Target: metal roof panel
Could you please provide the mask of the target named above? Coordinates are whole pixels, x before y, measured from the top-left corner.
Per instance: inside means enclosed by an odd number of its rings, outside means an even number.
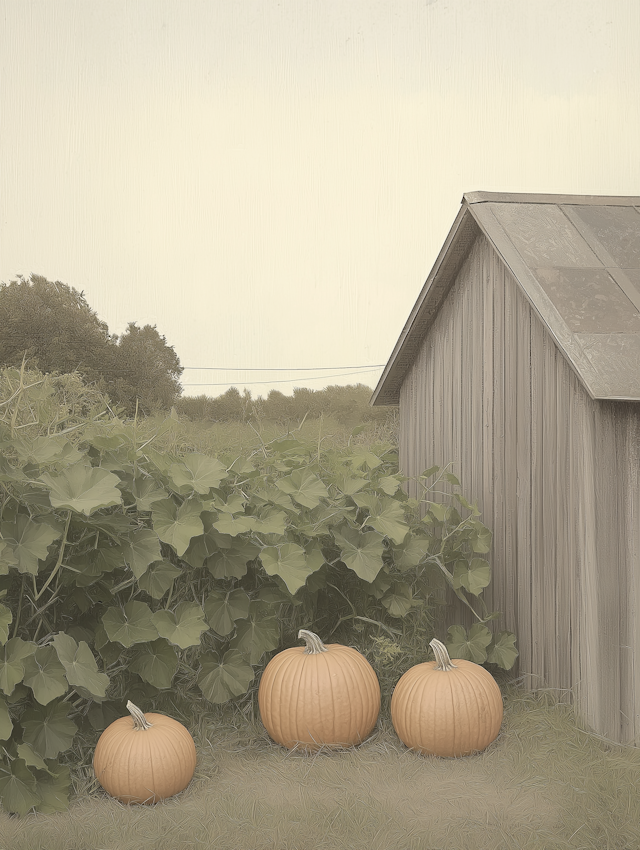
[[[523,293],[593,398],[640,401],[640,196],[533,195],[477,192],[465,194],[459,213],[372,396],[371,404],[398,404],[401,384],[471,245],[480,227],[516,280]]]

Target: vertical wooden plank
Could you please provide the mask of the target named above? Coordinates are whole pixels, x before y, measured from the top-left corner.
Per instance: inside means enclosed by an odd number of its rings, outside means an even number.
[[[596,536],[597,532],[596,479],[595,409],[590,399],[579,398],[579,414],[574,432],[576,454],[582,448],[582,463],[576,467],[576,485],[582,497],[578,499],[578,561],[581,566],[579,599],[580,603],[579,656],[579,676],[576,686],[576,708],[588,723],[595,729],[599,727],[601,691],[598,683],[601,665],[600,660],[598,627],[599,589]]]
[[[470,394],[471,412],[471,436],[470,445],[473,462],[473,477],[467,497],[472,503],[476,503],[481,513],[480,519],[484,520],[485,503],[483,487],[483,350],[485,290],[483,284],[483,263],[489,248],[487,238],[482,236],[477,239],[473,249],[475,258],[472,277],[471,338],[471,349],[466,367],[471,378]]]
[[[624,493],[628,582],[628,617],[621,674],[622,679],[628,683],[622,707],[626,717],[626,723],[623,727],[622,742],[626,743],[635,740],[637,746],[640,742],[640,653],[638,649],[640,642],[640,445],[640,405],[627,405],[626,435],[626,446],[622,454],[624,461],[623,477],[624,481]]]
[[[506,628],[517,633],[517,600],[516,585],[519,566],[517,559],[517,460],[517,431],[522,425],[519,405],[517,361],[518,347],[517,309],[518,285],[506,268],[501,263],[499,267],[504,289],[504,343],[503,347],[504,389],[503,402],[504,444],[503,479],[502,487],[504,526],[504,544],[499,566],[499,577],[503,590],[502,619],[493,627],[497,629]]]
[[[482,363],[482,445],[481,449],[482,465],[482,499],[483,507],[482,520],[490,529],[494,535],[490,557],[493,565],[497,549],[495,536],[494,519],[493,455],[494,425],[493,417],[494,405],[494,351],[493,347],[494,327],[493,307],[494,303],[493,258],[493,250],[485,240],[486,250],[482,252],[479,268],[479,275],[482,285],[483,301],[482,324],[482,347],[479,353]],[[487,604],[492,611],[496,609],[495,579],[487,594]]]
[[[555,475],[554,491],[557,510],[555,532],[554,563],[556,600],[553,624],[555,651],[555,679],[549,684],[558,689],[557,696],[561,702],[570,702],[571,695],[569,690],[571,686],[570,667],[571,637],[571,595],[570,590],[572,567],[569,542],[573,519],[570,507],[571,492],[569,437],[572,427],[570,368],[561,353],[556,348],[555,359],[556,372],[555,427],[556,432]]]
[[[632,515],[634,498],[631,484],[633,475],[629,470],[631,453],[630,436],[630,415],[635,405],[616,403],[616,437],[618,449],[617,460],[617,481],[619,520],[619,560],[621,573],[620,600],[620,644],[619,648],[620,688],[620,740],[626,742],[634,736],[633,695],[634,688],[633,679],[632,648],[632,638],[634,614],[634,583],[631,550],[633,536],[629,520]]]
[[[546,687],[558,688],[558,656],[557,637],[555,632],[556,592],[556,571],[557,567],[556,538],[558,503],[558,495],[556,491],[557,445],[556,436],[556,422],[558,414],[556,402],[556,363],[557,349],[550,335],[545,332],[543,350],[544,385],[542,399],[542,486],[543,490],[542,507],[542,529],[543,533],[541,565],[544,579],[541,589],[543,634],[542,638]]]
[[[490,259],[490,264],[493,295],[493,375],[492,474],[493,506],[490,526],[493,531],[493,554],[494,574],[492,600],[494,610],[499,610],[504,615],[507,607],[504,579],[504,556],[506,544],[506,502],[504,489],[505,481],[505,425],[506,411],[504,382],[505,378],[505,359],[508,355],[505,349],[505,289],[504,266],[493,250]],[[511,416],[516,411],[510,411]]]
[[[572,702],[577,709],[580,703],[582,686],[581,644],[584,627],[582,595],[584,591],[584,572],[582,536],[580,517],[580,510],[584,496],[584,455],[588,448],[584,443],[585,437],[584,415],[588,402],[588,393],[574,375],[571,403],[572,429],[569,433],[568,448],[570,459],[570,483],[569,488],[572,511],[571,518],[572,586],[571,611],[571,641],[570,645]]]
[[[517,675],[524,676],[523,685],[525,689],[532,689],[531,664],[531,566],[531,365],[531,324],[533,320],[531,307],[522,294],[518,291],[516,324],[517,332],[517,449],[517,479],[516,552],[517,574],[517,621],[515,630],[519,653]]]
[[[531,330],[531,664],[532,684],[534,688],[543,687],[545,672],[543,641],[545,624],[543,618],[543,600],[544,583],[543,560],[543,542],[544,536],[542,507],[544,498],[542,471],[543,467],[543,447],[542,443],[544,394],[544,365],[546,332],[538,319],[532,315]]]
[[[598,643],[598,670],[592,672],[590,686],[601,690],[598,732],[616,740],[619,736],[620,716],[620,643],[620,583],[617,511],[618,482],[616,474],[616,455],[615,402],[595,402],[596,408],[595,430],[596,444],[595,482],[596,500],[596,562],[598,597],[597,617],[592,625],[596,632]]]
[[[450,446],[449,459],[453,461],[452,473],[460,477],[465,478],[465,465],[466,459],[463,455],[462,439],[463,421],[461,386],[461,374],[462,338],[466,331],[464,317],[464,304],[466,297],[468,274],[468,261],[463,267],[455,285],[456,291],[451,301],[452,305],[451,330],[450,389],[451,396],[449,436],[450,440]]]

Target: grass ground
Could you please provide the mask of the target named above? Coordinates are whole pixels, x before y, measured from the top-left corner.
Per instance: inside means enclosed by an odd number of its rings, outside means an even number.
[[[424,758],[406,749],[395,735],[387,710],[382,712],[376,729],[364,744],[353,750],[312,755],[287,751],[271,742],[258,717],[232,709],[200,711],[187,723],[197,743],[198,763],[193,781],[183,793],[154,806],[124,806],[97,787],[88,762],[76,780],[76,796],[67,812],[50,815],[33,814],[20,819],[0,813],[0,849],[7,850],[187,850],[202,848],[221,850],[444,850],[636,850],[640,847],[640,749],[610,745],[590,733],[577,721],[570,706],[556,702],[550,693],[524,694],[506,673],[497,675],[505,700],[505,715],[499,737],[482,753],[459,759]]]

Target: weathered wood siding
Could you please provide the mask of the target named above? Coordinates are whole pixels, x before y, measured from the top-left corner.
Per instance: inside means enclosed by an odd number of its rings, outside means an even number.
[[[640,590],[640,483],[639,478],[640,412],[636,403],[593,401],[486,238],[478,235],[402,384],[400,400],[400,462],[403,473],[416,477],[427,467],[453,462],[465,496],[478,504],[482,519],[493,532],[492,583],[483,593],[489,609],[504,612],[489,628],[515,632],[520,656],[513,671],[528,689],[553,688],[566,701],[572,701],[595,732],[625,744],[640,733]],[[476,620],[451,591],[438,638],[444,638],[447,626],[458,622],[469,628]],[[419,497],[416,485],[407,483],[408,494]]]

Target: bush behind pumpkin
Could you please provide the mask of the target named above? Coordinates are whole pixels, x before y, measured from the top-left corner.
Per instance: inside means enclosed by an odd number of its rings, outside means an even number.
[[[296,643],[299,628],[310,628],[325,641],[359,643],[371,654],[369,638],[384,636],[400,647],[427,646],[437,591],[447,581],[468,604],[467,592],[478,598],[489,581],[489,564],[478,556],[489,551],[491,534],[478,519],[478,509],[456,496],[469,515],[464,521],[456,508],[431,502],[425,521],[403,491],[393,445],[354,445],[338,450],[284,435],[243,455],[160,450],[153,445],[179,426],[174,414],[152,433],[138,421],[124,421],[94,403],[90,417],[68,426],[55,403],[56,379],[13,369],[2,374],[6,397],[0,408],[0,481],[3,487],[0,526],[0,739],[5,753],[0,760],[0,797],[7,812],[54,811],[66,808],[76,747],[93,747],[100,731],[125,712],[128,699],[150,711],[171,690],[184,702],[198,693],[214,704],[255,700],[259,675],[275,652]],[[515,636],[503,631],[493,637],[484,623],[495,617],[486,611],[469,633],[454,626],[448,644],[452,656],[488,660],[508,670],[516,658]],[[427,494],[443,476],[458,486],[452,475],[433,467],[420,478]],[[388,700],[391,672],[381,658],[372,660]]]

